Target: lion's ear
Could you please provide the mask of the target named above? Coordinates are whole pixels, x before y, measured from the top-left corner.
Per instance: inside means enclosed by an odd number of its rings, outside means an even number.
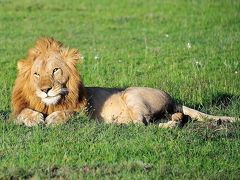
[[[18,71],[23,73],[29,71],[30,71],[31,67],[31,61],[27,60],[22,60],[18,61],[17,65]]]
[[[32,59],[33,61],[40,55],[40,51],[36,48],[31,48],[30,50],[29,48],[28,55],[27,59],[31,61]]]
[[[40,53],[38,50],[39,49],[34,48],[30,48],[32,49],[29,49],[27,58],[22,60],[18,61],[17,66],[19,72],[22,73],[26,72],[31,70],[32,65],[34,61]]]
[[[81,56],[80,52],[76,49],[72,49],[64,48],[63,50],[62,48],[62,53],[61,53],[63,58],[66,62],[68,65],[73,65],[75,66],[79,60],[80,60]]]

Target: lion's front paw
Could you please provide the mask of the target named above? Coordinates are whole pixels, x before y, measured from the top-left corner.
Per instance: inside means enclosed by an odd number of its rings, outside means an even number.
[[[65,123],[68,119],[66,116],[66,114],[62,111],[57,111],[52,113],[46,117],[45,122],[47,126],[52,125],[57,125]]]
[[[43,114],[36,111],[34,111],[30,109],[25,109],[17,116],[17,120],[16,122],[20,124],[24,124],[29,127],[36,126],[36,125],[44,123],[44,118]]]
[[[159,127],[162,128],[174,128],[179,126],[179,122],[177,121],[169,121],[165,123],[159,123]]]

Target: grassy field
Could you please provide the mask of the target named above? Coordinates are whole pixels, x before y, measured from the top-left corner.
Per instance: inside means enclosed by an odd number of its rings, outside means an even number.
[[[84,57],[83,63],[79,64],[79,70],[83,77],[86,86],[122,87],[135,86],[145,86],[159,88],[170,93],[178,102],[212,114],[239,116],[240,110],[240,1],[225,0],[213,1],[194,1],[174,0],[170,1],[140,0],[124,0],[120,1],[103,0],[99,1],[87,0],[83,1],[73,0],[69,1],[25,0],[18,1],[8,0],[0,0],[0,179],[17,178],[66,178],[147,179],[190,179],[194,178],[215,179],[240,179],[240,123],[217,125],[213,123],[188,123],[183,129],[160,129],[154,125],[147,126],[131,125],[125,126],[100,124],[82,115],[78,115],[66,125],[52,128],[40,127],[29,128],[10,124],[5,121],[10,112],[10,95],[16,75],[16,63],[19,59],[24,58],[28,49],[33,46],[36,39],[42,36],[51,36],[71,47],[78,48]]]

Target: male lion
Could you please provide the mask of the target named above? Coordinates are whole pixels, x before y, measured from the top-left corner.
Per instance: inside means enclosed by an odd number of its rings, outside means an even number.
[[[187,115],[196,120],[201,121],[208,119],[228,121],[232,122],[236,119],[232,117],[216,116],[212,116],[184,106],[175,104],[170,95],[160,90],[151,88],[137,87],[133,87],[125,89],[89,87],[84,87],[82,80],[76,68],[76,64],[80,57],[78,50],[66,48],[59,42],[51,38],[42,38],[37,41],[35,47],[29,50],[27,58],[18,62],[18,74],[12,94],[12,103],[13,117],[17,123],[29,126],[34,126],[43,123],[47,125],[53,125],[66,123],[73,114],[84,109],[91,117],[107,123],[134,123],[147,124],[154,121],[155,122],[163,117],[167,117],[169,121],[165,123],[160,123],[159,127],[174,127],[182,121],[184,115]]]

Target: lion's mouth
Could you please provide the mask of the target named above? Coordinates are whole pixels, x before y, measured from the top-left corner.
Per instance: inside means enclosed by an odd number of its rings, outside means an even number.
[[[62,97],[67,95],[69,92],[67,88],[62,88],[60,89],[50,90],[49,92],[37,91],[36,90],[36,94],[40,99],[41,97],[42,102],[43,102],[47,105],[52,105],[57,104]]]
[[[58,101],[61,99],[61,95],[57,95],[55,96],[48,96],[44,98],[42,98],[42,101],[47,105],[55,104],[59,102]]]

